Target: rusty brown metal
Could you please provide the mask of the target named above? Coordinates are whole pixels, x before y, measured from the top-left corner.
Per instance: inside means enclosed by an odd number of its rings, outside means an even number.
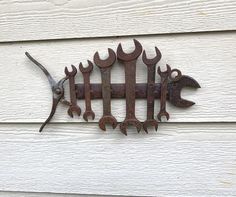
[[[93,69],[93,63],[91,61],[87,60],[88,64],[88,67],[84,67],[82,63],[80,63],[79,68],[81,72],[83,75],[84,82],[85,94],[85,111],[83,115],[84,120],[88,121],[88,119],[90,116],[93,121],[95,117],[95,114],[92,109],[91,104],[91,97],[90,80],[90,75]]]
[[[171,74],[171,69],[169,65],[168,64],[166,65],[167,69],[166,71],[161,71],[160,67],[158,67],[158,74],[160,75],[161,79],[161,95],[160,106],[160,110],[157,116],[157,119],[158,117],[159,121],[161,121],[161,117],[164,116],[165,116],[168,121],[169,119],[169,114],[166,110],[166,100],[168,88],[167,90],[168,82],[168,80]]]
[[[115,117],[111,114],[111,82],[110,84],[111,78],[111,69],[116,60],[116,56],[115,52],[111,49],[109,47],[108,52],[109,55],[108,58],[105,60],[100,59],[98,52],[96,52],[94,56],[94,60],[95,64],[99,67],[101,73],[102,83],[102,89],[103,109],[103,115],[101,119],[99,121],[99,127],[103,130],[105,131],[106,129],[106,124],[108,123],[115,129],[117,125],[117,121]]]
[[[121,44],[118,45],[117,52],[117,58],[124,64],[125,68],[125,86],[126,106],[126,116],[124,121],[120,124],[120,128],[121,132],[127,135],[127,127],[128,125],[132,125],[136,127],[136,128],[139,133],[142,127],[142,123],[136,118],[135,113],[135,94],[136,74],[136,62],[138,58],[142,52],[142,47],[140,43],[136,40],[134,38],[135,49],[133,52],[128,54],[123,51]]]
[[[156,73],[155,72],[156,68],[156,64],[160,61],[162,55],[161,54],[161,53],[157,47],[155,47],[156,55],[154,58],[150,59],[147,58],[145,50],[144,50],[142,58],[143,61],[146,65],[148,70],[147,75],[147,118],[145,122],[143,124],[143,128],[146,133],[148,133],[148,129],[147,131],[148,126],[154,126],[157,132],[158,124],[157,120],[154,119],[154,104],[155,98],[154,94],[155,86],[155,77]]]
[[[40,133],[55,113],[57,105],[60,102],[69,106],[68,113],[73,118],[73,111],[80,117],[81,110],[77,103],[77,99],[85,99],[85,110],[83,117],[87,122],[89,116],[94,120],[95,114],[92,109],[91,104],[91,99],[103,99],[103,115],[99,121],[99,126],[102,130],[106,130],[106,124],[111,124],[113,128],[116,128],[118,122],[111,112],[111,99],[126,99],[126,116],[124,121],[120,123],[120,129],[123,134],[127,135],[127,125],[134,125],[139,133],[142,127],[146,133],[148,132],[147,128],[152,125],[157,131],[158,123],[154,116],[154,104],[155,99],[160,99],[160,110],[157,117],[161,122],[162,115],[169,119],[169,114],[166,110],[166,101],[169,101],[172,105],[183,108],[189,107],[195,104],[194,102],[186,100],[181,97],[181,91],[183,87],[201,88],[197,81],[186,75],[182,75],[179,69],[171,69],[169,65],[167,65],[167,70],[162,72],[159,66],[157,72],[161,78],[161,83],[155,83],[156,65],[161,60],[161,54],[157,47],[155,47],[156,55],[153,59],[148,59],[145,51],[143,52],[142,59],[147,68],[147,83],[136,83],[136,63],[138,58],[142,52],[142,46],[138,41],[134,39],[135,48],[133,52],[128,54],[123,51],[121,44],[118,45],[117,54],[111,49],[108,49],[108,58],[104,60],[101,60],[97,51],[94,56],[94,61],[100,70],[102,82],[96,84],[90,83],[90,75],[93,69],[93,65],[91,61],[88,61],[88,67],[84,68],[81,62],[79,68],[83,75],[84,83],[82,84],[75,84],[75,78],[77,71],[76,67],[72,65],[72,71],[69,73],[67,66],[65,69],[66,76],[58,82],[55,81],[47,70],[27,52],[25,53],[28,58],[43,71],[47,78],[51,87],[53,97],[52,100],[52,107],[49,116],[40,128]],[[119,61],[124,65],[125,79],[125,83],[115,84],[111,84],[111,70],[116,60],[116,56]],[[135,99],[147,99],[147,117],[145,122],[141,123],[135,116]],[[70,94],[70,102],[64,98],[64,82],[68,79],[69,80]]]
[[[65,73],[69,80],[70,94],[70,105],[67,112],[69,116],[73,118],[73,112],[75,112],[79,117],[81,113],[81,109],[77,104],[76,94],[75,87],[75,75],[77,74],[77,70],[75,66],[73,65],[71,65],[72,69],[72,71],[69,71],[67,67],[65,67]]]

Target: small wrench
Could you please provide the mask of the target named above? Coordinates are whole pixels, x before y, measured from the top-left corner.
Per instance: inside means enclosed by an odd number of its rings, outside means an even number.
[[[106,123],[108,123],[112,125],[113,129],[115,129],[117,125],[117,121],[113,115],[111,113],[111,85],[110,80],[111,82],[111,69],[116,60],[116,55],[114,51],[113,50],[109,48],[108,51],[109,57],[105,60],[100,59],[99,53],[97,51],[94,56],[94,60],[95,64],[99,67],[101,73],[102,83],[102,88],[103,108],[103,115],[101,119],[99,121],[99,127],[103,130],[105,131],[106,129]]]
[[[81,113],[81,110],[79,106],[77,104],[76,94],[75,85],[75,75],[77,74],[77,70],[75,66],[71,64],[72,70],[73,71],[69,72],[67,67],[65,67],[65,73],[69,80],[70,92],[70,99],[71,101],[68,111],[67,111],[69,116],[73,118],[73,112],[76,112],[79,117]]]
[[[147,94],[147,118],[145,122],[143,124],[143,128],[146,133],[148,133],[147,128],[149,126],[154,126],[156,131],[157,131],[158,126],[158,122],[154,119],[154,105],[155,97],[154,93],[155,89],[155,75],[156,65],[160,60],[162,55],[161,54],[161,53],[157,47],[155,47],[156,55],[154,58],[150,59],[147,58],[145,50],[143,52],[142,59],[143,61],[146,65],[148,69],[148,73]]]
[[[121,44],[118,45],[117,52],[117,58],[124,64],[125,68],[125,87],[126,107],[126,115],[125,119],[120,125],[120,129],[123,134],[127,135],[127,126],[130,124],[136,127],[136,128],[139,133],[142,127],[142,123],[136,118],[135,113],[135,95],[136,75],[136,62],[138,58],[142,52],[142,47],[140,43],[136,40],[134,38],[135,49],[133,52],[128,54],[123,51]]]
[[[91,96],[90,79],[90,73],[91,73],[93,69],[93,65],[91,61],[87,60],[88,63],[88,67],[84,67],[82,63],[80,63],[79,68],[83,76],[84,80],[85,97],[85,103],[86,107],[85,111],[83,115],[84,120],[88,121],[88,116],[89,118],[90,116],[93,121],[95,117],[95,113],[92,111],[91,102]]]
[[[158,70],[158,74],[160,75],[161,79],[161,93],[160,106],[160,110],[157,116],[157,117],[161,122],[161,117],[164,116],[165,116],[168,121],[169,119],[169,114],[166,110],[166,100],[168,91],[167,87],[168,89],[168,80],[171,74],[171,68],[167,63],[166,68],[167,66],[167,70],[163,72],[161,70],[159,65]]]

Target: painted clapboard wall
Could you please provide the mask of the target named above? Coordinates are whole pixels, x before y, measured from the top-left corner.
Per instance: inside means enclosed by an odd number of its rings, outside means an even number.
[[[1,0],[0,5],[0,77],[1,81],[0,96],[1,101],[0,120],[0,196],[34,197],[55,196],[115,196],[232,196],[236,194],[236,87],[235,83],[236,73],[236,32],[236,2],[232,0],[153,0],[149,1],[141,0],[96,1],[88,0]],[[101,107],[102,101],[93,101],[93,108],[96,114],[96,119],[87,124],[80,118],[70,119],[66,113],[66,107],[60,105],[54,118],[42,134],[38,133],[38,129],[49,113],[51,101],[51,93],[45,76],[25,57],[24,52],[28,51],[48,69],[57,80],[63,77],[64,67],[91,59],[97,50],[105,59],[108,47],[115,49],[120,41],[128,53],[133,49],[133,38],[138,39],[150,55],[154,55],[154,45],[161,50],[163,57],[159,65],[163,67],[167,63],[174,68],[178,68],[185,74],[192,76],[201,84],[202,88],[197,90],[184,89],[181,96],[196,101],[196,105],[188,109],[180,109],[167,104],[172,119],[160,124],[158,132],[150,131],[148,135],[144,133],[137,134],[135,130],[130,127],[127,137],[121,134],[118,129],[103,132],[98,129],[97,123],[102,112]],[[125,118],[125,100],[114,100],[111,109],[120,122]],[[116,64],[112,72],[112,82],[124,82],[124,75],[122,65]],[[139,59],[137,70],[137,82],[146,82],[146,68]],[[145,120],[145,101],[136,101],[138,119]],[[95,68],[91,77],[94,82],[100,82],[99,70]],[[84,109],[84,102],[79,100],[78,104]],[[82,77],[79,73],[77,81],[82,83]],[[156,102],[156,112],[160,104]]]

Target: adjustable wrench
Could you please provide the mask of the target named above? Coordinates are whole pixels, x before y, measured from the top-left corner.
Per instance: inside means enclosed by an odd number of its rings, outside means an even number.
[[[147,118],[145,122],[143,124],[143,128],[146,133],[148,133],[147,128],[149,126],[154,126],[156,131],[157,131],[158,126],[158,122],[154,119],[154,109],[155,93],[155,75],[156,65],[160,60],[162,55],[161,54],[161,53],[157,47],[155,47],[156,55],[154,58],[150,59],[147,58],[145,50],[143,52],[142,58],[148,69],[148,74],[147,93]]]
[[[87,60],[88,64],[88,67],[84,67],[82,63],[80,63],[79,68],[83,76],[84,81],[85,97],[85,104],[86,108],[84,113],[83,116],[84,120],[88,121],[88,117],[92,117],[91,118],[93,121],[95,117],[95,113],[92,111],[91,102],[91,96],[90,79],[90,73],[91,73],[93,69],[93,65],[91,61]]]
[[[77,75],[77,70],[75,66],[71,64],[72,70],[73,71],[69,72],[67,67],[65,67],[65,73],[69,80],[70,92],[70,99],[71,101],[68,111],[67,111],[69,116],[73,117],[73,112],[76,112],[79,117],[81,113],[81,110],[79,106],[77,104],[76,94],[75,87],[75,78],[74,80],[76,73]]]
[[[110,84],[111,78],[111,74],[110,74],[112,66],[115,62],[116,60],[116,56],[115,52],[111,49],[109,47],[108,51],[109,57],[105,60],[100,59],[98,52],[95,53],[94,58],[94,62],[99,68],[101,72],[102,84],[102,88],[103,108],[103,115],[101,119],[99,121],[99,127],[103,130],[105,131],[106,129],[106,124],[108,123],[112,125],[113,129],[115,129],[117,125],[117,121],[113,115],[111,113],[111,82]]]
[[[123,51],[121,44],[118,45],[117,52],[117,58],[124,64],[125,68],[125,85],[126,105],[126,117],[124,121],[120,124],[120,129],[123,134],[127,135],[127,126],[130,124],[136,127],[136,128],[139,133],[142,127],[142,123],[136,118],[135,113],[135,95],[136,75],[136,62],[138,58],[142,52],[142,47],[140,43],[136,40],[134,38],[135,49],[133,52],[128,54]]]

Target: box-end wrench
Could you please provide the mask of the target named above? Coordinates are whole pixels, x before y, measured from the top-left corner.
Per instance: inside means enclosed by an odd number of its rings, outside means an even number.
[[[109,47],[108,52],[109,55],[108,58],[104,60],[100,59],[99,53],[97,52],[95,53],[94,58],[94,62],[99,68],[101,73],[102,83],[102,88],[103,108],[103,115],[101,119],[99,121],[99,127],[103,130],[105,131],[106,129],[106,124],[108,123],[112,125],[113,129],[115,129],[117,125],[117,121],[113,115],[111,113],[111,69],[116,60],[116,56],[115,52],[111,49]]]
[[[134,38],[135,49],[133,52],[128,54],[123,51],[121,44],[118,45],[117,52],[117,59],[124,63],[125,69],[125,87],[126,107],[126,115],[125,119],[120,125],[120,129],[123,134],[127,135],[127,127],[129,124],[135,126],[139,133],[142,127],[142,123],[136,118],[135,113],[135,95],[136,75],[136,62],[138,58],[142,52],[142,47],[140,43],[136,40]]]
[[[147,118],[146,120],[143,124],[143,128],[146,133],[148,133],[148,129],[147,131],[148,126],[154,126],[156,131],[157,131],[158,126],[158,122],[154,119],[154,109],[155,93],[155,85],[156,65],[160,60],[162,56],[161,53],[157,47],[155,47],[156,55],[154,58],[150,59],[147,58],[145,50],[143,52],[142,59],[144,63],[147,67],[148,68],[148,72],[147,81],[148,81],[147,86]]]
[[[92,109],[91,104],[91,96],[90,79],[90,75],[93,69],[93,63],[91,61],[87,60],[88,64],[88,67],[84,67],[82,63],[79,64],[79,68],[83,76],[84,81],[85,99],[85,107],[86,107],[85,111],[83,115],[84,120],[87,121],[90,116],[93,121],[95,117],[95,114]]]
[[[75,66],[71,64],[72,70],[73,71],[69,72],[67,67],[65,67],[65,73],[69,80],[70,92],[70,102],[71,100],[70,105],[68,111],[67,111],[69,116],[73,117],[73,112],[76,112],[79,117],[81,113],[81,110],[79,106],[77,104],[76,92],[75,87],[75,75],[77,74],[77,70]]]

